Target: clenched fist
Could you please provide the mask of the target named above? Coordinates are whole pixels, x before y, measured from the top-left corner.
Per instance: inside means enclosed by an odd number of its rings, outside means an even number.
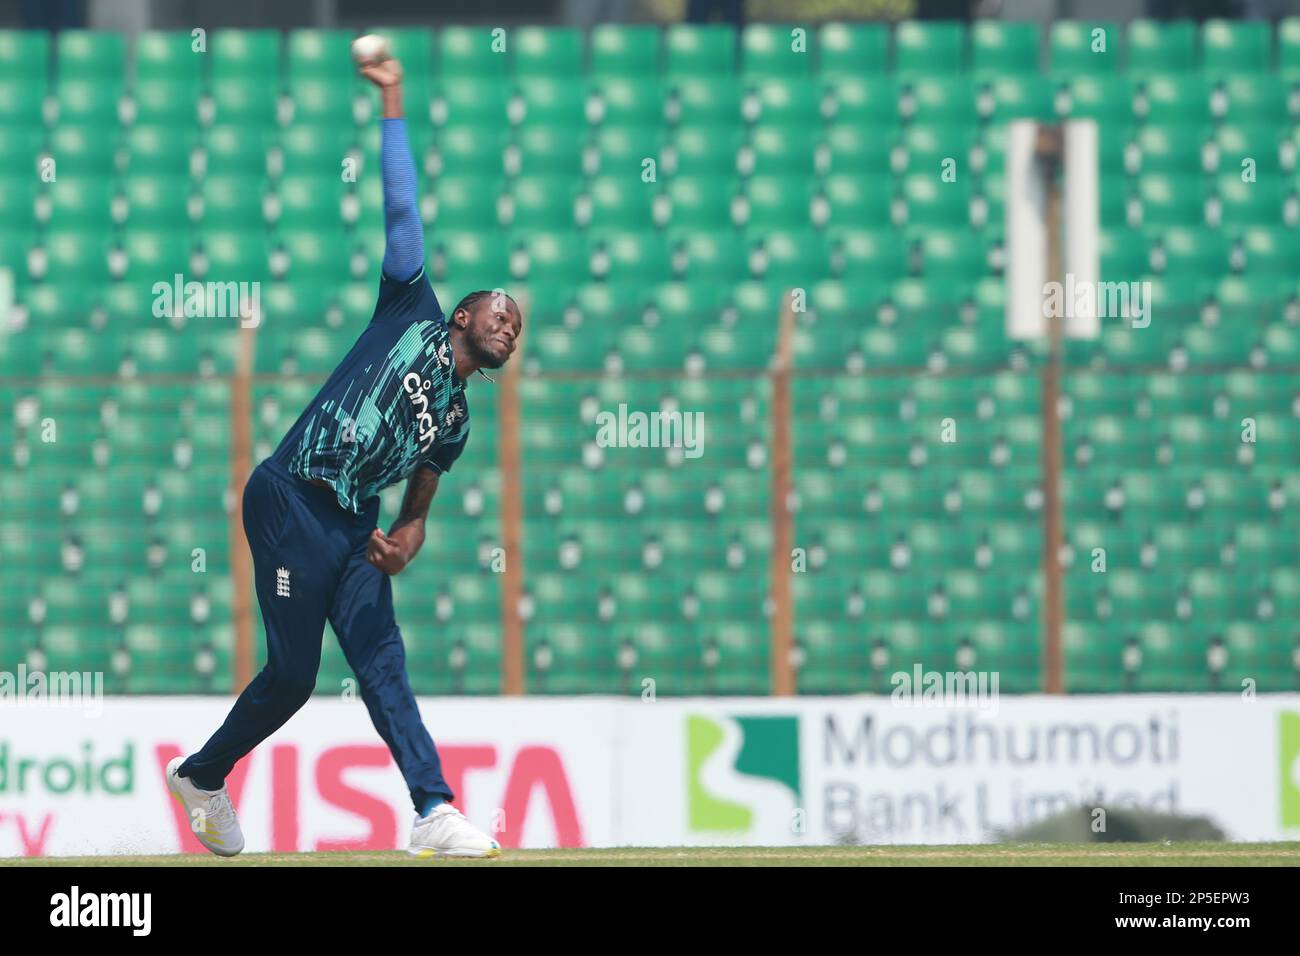
[[[411,559],[406,548],[398,538],[387,536],[380,528],[375,528],[370,537],[367,549],[367,560],[386,574],[394,575],[402,571]]]

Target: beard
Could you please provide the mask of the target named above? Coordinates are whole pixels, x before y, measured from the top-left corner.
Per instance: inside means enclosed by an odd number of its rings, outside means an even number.
[[[476,334],[471,340],[471,344],[474,362],[482,368],[497,369],[503,366],[509,357],[509,352],[504,356],[500,356],[497,350],[499,345],[485,334]]]

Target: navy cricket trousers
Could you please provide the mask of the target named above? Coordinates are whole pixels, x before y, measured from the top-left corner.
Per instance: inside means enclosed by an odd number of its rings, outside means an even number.
[[[390,577],[366,560],[368,538],[375,527],[380,503],[375,498],[361,515],[352,514],[338,504],[333,490],[297,478],[270,458],[253,470],[243,493],[243,521],[254,564],[255,587],[266,631],[268,662],[240,695],[225,721],[202,749],[185,760],[178,773],[205,789],[219,789],[235,763],[283,725],[307,700],[315,688],[326,619],[332,623],[374,726],[391,751],[411,793],[417,811],[434,796],[451,802],[454,796],[444,780],[436,748],[422,721],[406,673],[404,644],[394,617]]]

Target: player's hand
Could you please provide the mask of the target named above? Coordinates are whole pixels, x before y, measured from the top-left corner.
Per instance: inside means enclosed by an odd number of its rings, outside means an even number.
[[[367,557],[368,561],[386,574],[394,575],[403,570],[410,560],[405,548],[399,542],[375,527],[368,542]]]
[[[398,60],[391,57],[381,62],[372,64],[360,68],[360,73],[381,89],[391,88],[400,85],[403,77],[403,72]]]

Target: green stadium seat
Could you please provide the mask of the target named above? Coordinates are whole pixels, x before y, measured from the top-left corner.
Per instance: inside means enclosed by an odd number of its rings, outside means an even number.
[[[69,79],[61,81],[55,92],[59,122],[84,123],[98,123],[102,125],[112,125],[118,122],[122,89],[121,82],[111,77],[103,77],[95,80],[83,79]]]
[[[888,26],[878,23],[827,23],[820,28],[818,37],[819,73],[826,78],[845,76],[857,78],[885,73],[890,69],[889,54],[890,40]]]
[[[843,259],[840,271],[848,278],[857,278],[869,273],[872,278],[861,280],[868,285],[857,284],[856,291],[862,292],[869,288],[880,289],[881,283],[904,277],[909,272],[910,244],[904,236],[894,230],[876,229],[832,229],[829,233],[833,255],[832,264],[836,253]],[[866,309],[880,298],[867,296],[856,308]]]
[[[1223,233],[1206,229],[1190,228],[1175,228],[1166,231],[1159,237],[1153,259],[1158,265],[1156,270],[1167,277],[1183,275],[1191,276],[1220,274],[1226,269],[1229,259],[1229,244]]]
[[[1196,68],[1197,50],[1197,36],[1195,24],[1190,21],[1163,22],[1158,20],[1140,19],[1130,22],[1127,31],[1127,72],[1131,75],[1178,73],[1191,71]]]
[[[589,243],[589,260],[592,264],[592,277],[600,281],[617,282],[656,282],[669,280],[672,274],[669,248],[662,234],[633,232],[592,233]]]
[[[1282,126],[1291,124],[1287,90],[1280,79],[1266,75],[1247,77],[1226,77],[1212,93],[1211,108],[1216,117],[1234,123],[1255,123]]]
[[[308,231],[316,233],[338,232],[344,227],[343,204],[348,193],[347,186],[337,175],[303,172],[285,175],[274,188],[274,205],[279,213],[272,218],[281,231]]]
[[[60,231],[72,231],[83,228],[94,231],[107,231],[114,225],[113,201],[117,191],[116,183],[106,176],[98,175],[92,169],[77,173],[71,171],[50,184],[49,195],[51,209],[47,228]]]
[[[864,176],[884,177],[890,175],[890,155],[893,144],[873,130],[866,129],[855,123],[835,124],[826,127],[823,140],[813,158],[823,173],[857,173]]]
[[[900,76],[962,73],[966,67],[965,44],[966,39],[965,24],[958,22],[931,22],[916,20],[910,20],[899,23],[894,32],[895,69]]]
[[[968,233],[940,232],[928,232],[922,244],[923,256],[922,275],[945,281],[967,281],[980,278],[988,272],[988,252],[982,238]]]
[[[515,72],[521,81],[530,81],[537,78],[545,78],[553,80],[576,79],[584,72],[584,37],[577,29],[558,27],[522,27],[513,31],[514,61]]]
[[[751,78],[776,78],[791,79],[811,74],[815,53],[812,47],[816,35],[806,27],[776,24],[747,24],[740,33],[741,74]]]
[[[629,176],[602,176],[589,181],[585,193],[579,197],[576,215],[580,224],[592,229],[651,230],[654,224],[652,207],[655,194],[647,185]]]
[[[915,174],[906,176],[901,182],[901,195],[905,203],[907,225],[915,227],[960,227],[969,224],[970,206],[970,192],[969,181],[959,177],[955,182],[943,182],[934,174]]]
[[[435,98],[431,111],[435,126],[440,128],[468,123],[482,124],[489,123],[514,123],[507,109],[511,98],[510,88],[504,78],[491,81],[465,78],[458,73],[443,81]]]
[[[165,282],[178,273],[184,275],[189,269],[193,241],[189,230],[185,228],[183,219],[149,218],[137,224],[133,213],[132,228],[123,234],[123,246],[127,259],[127,264],[123,277],[125,282],[138,281],[150,285],[157,280]],[[132,317],[138,321],[138,313]],[[156,182],[149,179],[150,186]]]
[[[992,80],[986,89],[990,99],[990,108],[986,115],[991,123],[1000,123],[1012,119],[1027,118],[1045,122],[1056,121],[1056,101],[1052,90],[1035,75],[1000,77]],[[977,110],[982,100],[977,98]]]
[[[292,121],[296,124],[347,126],[351,124],[353,115],[353,97],[356,86],[352,77],[321,77],[309,75],[294,75],[289,82],[288,93],[292,108]]]
[[[1300,17],[1289,17],[1281,19],[1277,27],[1277,69],[1279,74],[1286,78],[1290,79],[1300,72]]]
[[[266,29],[255,30],[221,29],[213,32],[210,39],[212,80],[214,91],[235,80],[261,87],[273,96],[277,93],[282,71],[281,38],[279,31]]]
[[[1092,118],[1105,125],[1130,123],[1134,117],[1133,101],[1128,82],[1123,77],[1106,75],[1091,75],[1070,78],[1067,85],[1069,105],[1066,115],[1070,118]]]
[[[132,124],[163,125],[178,129],[196,125],[199,119],[198,110],[201,94],[200,81],[197,76],[189,77],[182,73],[176,77],[137,84],[131,95]]]
[[[291,82],[297,79],[312,77],[323,79],[335,77],[351,63],[351,43],[354,35],[347,30],[324,29],[295,29],[287,35],[285,46],[287,74]],[[418,70],[422,76],[426,72],[428,55],[426,47],[423,70],[416,63],[408,64],[395,48],[394,51],[406,70]],[[389,36],[390,48],[396,47],[398,43],[394,37]],[[414,60],[419,57],[413,52],[410,57]],[[407,52],[404,47],[400,52]]]
[[[50,54],[50,35],[44,31],[30,30],[0,30],[0,82],[9,81],[29,82],[33,76],[39,77],[43,84],[49,64]]]
[[[1268,73],[1273,66],[1271,29],[1267,23],[1259,21],[1208,20],[1201,25],[1201,65],[1204,72],[1211,76],[1229,73],[1247,74]]]
[[[1115,23],[1064,21],[1054,21],[1050,29],[1049,69],[1054,76],[1067,79],[1081,75],[1096,75],[1118,73],[1121,68],[1120,30]]]
[[[43,104],[46,94],[46,80],[42,77],[35,79],[0,79],[0,123],[8,136],[9,131],[21,128],[33,132],[44,125]]]
[[[749,277],[749,262],[750,252],[742,238],[730,231],[709,233],[689,231],[670,233],[670,238],[684,253],[686,265],[682,278],[692,281],[710,279],[714,281],[737,281]]]
[[[129,228],[129,236],[137,230],[180,226],[188,222],[188,201],[190,197],[190,182],[187,177],[173,176],[150,172],[127,177],[122,184],[122,195],[126,205],[125,221]]]
[[[467,229],[477,231],[496,227],[498,220],[498,201],[504,185],[500,179],[477,176],[466,176],[453,179],[449,177],[440,178],[435,185],[430,198],[426,201],[429,211],[424,214],[426,221],[438,230]],[[526,181],[532,181],[532,177],[521,177],[516,183],[516,188]],[[515,215],[521,212],[516,205]]]
[[[833,117],[834,121],[840,123],[864,123],[874,127],[891,124],[896,125],[900,122],[899,100],[900,90],[897,81],[892,77],[869,77],[858,80],[846,77],[834,82],[833,90],[835,107]]]
[[[594,92],[599,96],[598,118],[600,123],[610,126],[655,126],[663,122],[665,93],[657,77],[632,77],[610,76],[597,81]]]
[[[1284,194],[1281,184],[1275,179],[1266,177],[1254,182],[1244,182],[1239,172],[1219,175],[1216,181],[1215,196],[1208,210],[1208,217],[1211,224],[1231,227],[1242,226],[1266,226],[1282,224]]]
[[[200,242],[208,267],[204,277],[205,281],[226,282],[240,282],[263,281],[270,278],[270,264],[271,245],[264,232],[244,231],[233,228],[212,228],[206,223]]]
[[[635,77],[655,77],[659,71],[660,47],[660,32],[656,27],[603,23],[593,27],[588,36],[590,71],[594,77],[626,80]]]
[[[583,144],[569,126],[525,126],[520,130],[513,152],[507,147],[504,154],[507,158],[507,173],[517,175],[521,172],[533,175],[556,175],[581,176],[583,171]],[[501,163],[503,153],[497,152],[496,163]],[[484,159],[490,162],[492,157],[488,156]]]
[[[962,125],[970,125],[975,109],[975,87],[965,75],[956,77],[918,78],[908,84],[902,111],[905,119],[916,123],[948,123]]]
[[[189,32],[147,30],[137,36],[134,49],[134,89],[137,96],[148,86],[174,84],[197,87],[203,80],[206,53],[194,50],[194,39]]]
[[[1300,238],[1294,230],[1274,227],[1252,227],[1243,231],[1240,240],[1245,258],[1244,271],[1247,276],[1266,275],[1295,276],[1300,265]]]
[[[782,129],[786,135],[797,136],[799,131],[811,127],[817,127],[821,124],[823,96],[811,82],[803,80],[790,80],[770,78],[756,82],[752,90],[752,98],[746,101],[747,117],[757,126]]]
[[[48,257],[48,277],[59,278],[75,275],[82,281],[90,283],[105,283],[109,281],[108,255],[112,245],[111,234],[106,230],[93,230],[78,225],[73,231],[50,231],[45,235],[42,245]]]
[[[259,125],[246,126],[234,123],[219,123],[211,128],[206,135],[201,156],[205,176],[237,175],[247,177],[260,177],[268,172],[268,154],[274,133]]]
[[[736,172],[737,155],[742,148],[746,138],[743,130],[707,126],[680,127],[670,138],[661,154],[661,162],[668,167],[672,175],[730,175]]]
[[[277,121],[278,91],[265,79],[256,79],[233,71],[229,77],[214,81],[211,95],[213,115],[216,122],[249,126],[273,127]]]
[[[558,232],[573,228],[576,202],[581,190],[572,179],[552,176],[521,176],[511,183],[510,196],[511,220],[502,224],[509,225],[516,229],[544,229],[548,232]],[[481,222],[483,217],[479,216],[475,219]]]
[[[1145,122],[1153,124],[1207,124],[1210,120],[1209,91],[1199,76],[1154,75],[1135,82],[1134,95],[1135,113]]]
[[[435,42],[437,53],[437,68],[445,82],[454,78],[469,82],[485,76],[505,76],[510,68],[515,52],[514,45],[501,29],[483,26],[479,27],[447,27],[438,32]]]
[[[1197,125],[1180,125],[1147,125],[1137,131],[1134,143],[1140,154],[1140,171],[1180,174],[1191,174],[1203,171],[1204,163],[1203,149],[1210,138],[1210,130]]]
[[[664,40],[665,61],[664,66],[665,75],[674,81],[687,77],[730,77],[735,73],[736,55],[736,39],[731,27],[681,24],[673,24],[666,29]]]
[[[811,226],[810,211],[813,187],[808,184],[804,178],[797,176],[756,176],[746,181],[743,206],[747,210],[744,222],[751,230],[806,230]]]
[[[970,32],[971,54],[971,69],[974,74],[1001,77],[1020,75],[1037,77],[1039,73],[1039,56],[1040,34],[1038,24],[1033,22],[1006,22],[982,18],[973,24]]]
[[[301,228],[298,222],[289,223],[281,222],[275,247],[286,255],[287,261],[282,277],[289,282],[325,282],[340,276],[350,275],[354,278],[361,278],[350,267],[350,253],[346,240],[346,235],[340,225],[323,223],[314,228]],[[331,365],[337,361],[336,356],[325,359]]]
[[[590,275],[589,257],[584,239],[576,234],[560,232],[552,233],[533,230],[523,230],[515,233],[509,244],[510,248],[522,250],[528,265],[525,276],[541,276],[549,280],[572,286],[587,280]]]
[[[822,193],[829,207],[828,225],[837,228],[865,229],[869,230],[888,228],[891,224],[891,208],[890,197],[881,190],[853,175],[838,174],[826,177],[822,185]]]
[[[702,126],[707,125],[716,127],[739,126],[742,120],[741,106],[742,90],[735,78],[729,76],[720,78],[702,77],[685,77],[674,82],[666,114],[670,122],[684,126]]]
[[[126,55],[125,36],[120,33],[74,29],[59,32],[55,41],[57,73],[62,81],[80,81],[111,80],[121,85],[124,79]],[[37,45],[32,41],[27,41],[29,47]]]
[[[75,123],[70,121],[61,124],[51,131],[49,139],[49,155],[54,159],[56,178],[51,185],[56,192],[58,183],[63,177],[111,176],[117,167],[119,139],[116,126],[93,123]]]
[[[205,228],[251,230],[260,228],[264,223],[265,181],[260,177],[229,174],[214,174],[204,178],[199,194],[201,199],[202,223]]]
[[[553,126],[564,125],[573,130],[576,135],[585,130],[586,95],[578,84],[565,80],[557,80],[539,76],[531,78],[521,89],[520,94],[523,106],[523,117],[521,121],[524,125],[544,124]]]

